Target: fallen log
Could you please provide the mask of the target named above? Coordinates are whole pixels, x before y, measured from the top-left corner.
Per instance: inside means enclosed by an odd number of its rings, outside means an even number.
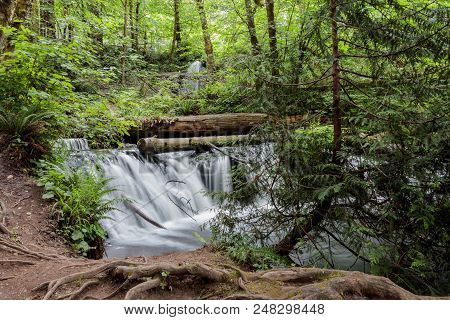
[[[270,120],[277,121],[281,119],[276,119],[266,114],[260,113],[229,113],[227,114],[217,114],[193,116],[184,116],[172,118],[153,119],[149,121],[143,121],[139,130],[140,135],[146,137],[156,136],[161,138],[166,137],[185,137],[211,135],[219,136],[228,135],[244,135],[249,133],[252,128],[265,122]],[[285,118],[284,122],[289,124],[298,123],[303,119],[303,116],[289,116]]]
[[[155,137],[151,138],[143,138],[138,141],[138,147],[141,152],[152,153],[158,153],[174,151],[192,150],[201,151],[209,150],[215,147],[220,147],[229,146],[249,140],[247,135],[233,135],[231,136],[217,136],[203,137],[181,138],[174,138],[160,139]]]

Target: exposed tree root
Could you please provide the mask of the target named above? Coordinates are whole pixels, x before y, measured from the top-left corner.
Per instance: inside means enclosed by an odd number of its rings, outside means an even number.
[[[415,295],[401,288],[386,278],[373,276],[358,272],[350,272],[309,268],[296,268],[272,270],[261,272],[246,272],[234,266],[227,265],[213,266],[200,263],[188,264],[163,263],[157,264],[134,264],[128,261],[115,261],[108,262],[89,270],[67,275],[61,278],[41,284],[33,291],[42,291],[40,298],[45,299],[99,299],[88,294],[91,288],[100,284],[104,281],[122,283],[103,299],[110,299],[125,290],[125,299],[135,299],[143,297],[150,291],[170,285],[175,286],[183,281],[191,281],[199,283],[208,287],[209,292],[203,295],[202,299],[343,299],[420,299],[427,298]],[[79,288],[67,293],[62,294],[62,286],[75,284]]]
[[[0,223],[0,232],[9,236],[12,234],[7,227]]]
[[[2,281],[11,280],[9,279],[13,279],[16,277],[14,276],[7,276],[9,277],[4,277],[0,278],[0,282]]]
[[[40,252],[34,251],[13,241],[6,238],[0,236],[0,249],[5,249],[9,251],[23,254],[37,259],[50,260],[56,260],[61,259],[64,257],[54,254],[48,254]]]
[[[147,280],[144,282],[135,286],[128,291],[125,297],[125,300],[131,300],[141,293],[158,287],[161,283],[161,279],[159,278],[154,278],[156,279],[151,279]]]
[[[114,261],[105,264],[99,267],[92,270],[77,273],[68,275],[62,278],[48,282],[42,284],[32,290],[34,291],[38,290],[42,288],[47,288],[47,292],[43,298],[45,300],[49,299],[62,285],[76,281],[79,281],[96,277],[100,274],[104,272],[108,272],[113,269],[119,266],[124,265],[129,265],[131,262],[119,261]]]
[[[28,199],[32,197],[33,196],[29,195],[20,199],[13,205],[12,204],[12,208],[14,208],[18,206],[21,202]]]
[[[5,205],[4,205],[2,201],[0,201],[0,233],[7,234],[5,235],[9,236],[12,234],[10,230],[6,227],[6,223],[7,209]]]
[[[36,263],[31,261],[21,260],[0,260],[0,265],[5,264],[14,264],[31,265],[35,265]]]
[[[77,290],[69,293],[58,298],[60,300],[64,299],[73,300],[75,299],[91,286],[101,283],[99,279],[94,279],[86,282]]]

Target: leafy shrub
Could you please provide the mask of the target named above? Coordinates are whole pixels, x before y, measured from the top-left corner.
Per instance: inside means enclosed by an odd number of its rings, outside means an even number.
[[[57,218],[60,231],[64,237],[74,245],[74,248],[82,254],[90,257],[101,258],[103,253],[102,241],[107,236],[106,232],[100,223],[100,220],[105,219],[108,212],[113,209],[116,201],[112,200],[106,200],[105,196],[114,191],[108,187],[108,179],[104,178],[99,170],[94,168],[89,169],[75,168],[70,167],[66,162],[63,156],[57,156],[53,155],[39,161],[37,165],[37,174],[40,185],[44,187],[45,191],[43,198],[55,200],[57,204],[55,211]]]
[[[277,254],[273,249],[257,245],[251,238],[240,234],[235,234],[227,240],[221,240],[214,236],[216,233],[213,227],[213,238],[212,242],[214,247],[224,251],[228,254],[231,259],[241,264],[250,266],[256,269],[263,270],[276,267],[285,267],[290,265],[290,260]]]
[[[3,133],[6,137],[6,143],[13,154],[16,154],[19,161],[23,159],[36,158],[47,152],[47,140],[45,134],[47,130],[48,121],[52,119],[53,115],[51,112],[47,112],[33,108],[27,109],[27,107],[16,112],[0,108],[0,133]]]
[[[118,116],[109,108],[108,101],[96,93],[100,84],[109,82],[109,73],[96,69],[98,64],[89,45],[83,42],[66,43],[38,37],[27,29],[11,31],[15,50],[0,55],[0,112],[2,119],[0,123],[0,131],[7,133],[10,137],[9,141],[32,158],[36,157],[49,150],[49,144],[52,139],[63,137],[81,137],[89,139],[94,147],[108,147],[119,144],[133,123]],[[30,153],[31,148],[37,149]]]
[[[65,123],[67,128],[60,136],[70,138],[84,138],[90,140],[90,145],[94,148],[108,148],[115,147],[121,144],[124,136],[128,135],[128,130],[135,125],[134,121],[125,119],[119,116],[110,109],[107,100],[94,95],[78,93],[74,98],[71,106],[66,109],[66,113],[71,114],[64,119],[60,118],[60,124]]]

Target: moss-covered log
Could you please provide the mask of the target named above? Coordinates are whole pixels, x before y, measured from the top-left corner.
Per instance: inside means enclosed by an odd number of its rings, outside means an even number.
[[[254,127],[268,121],[279,121],[279,119],[272,119],[269,115],[260,113],[229,113],[227,114],[219,114],[192,116],[184,116],[173,118],[169,118],[155,119],[143,122],[139,131],[140,137],[149,137],[156,136],[161,138],[166,137],[185,137],[211,135],[219,136],[226,135],[240,135],[247,134]],[[283,120],[286,123],[299,123],[303,118],[303,116],[290,116]]]
[[[217,147],[231,146],[248,140],[248,135],[233,135],[231,136],[221,136],[203,137],[181,138],[174,138],[160,139],[155,137],[151,138],[143,138],[138,141],[138,146],[140,151],[148,153],[158,153],[174,151],[193,150],[202,151],[211,149]]]

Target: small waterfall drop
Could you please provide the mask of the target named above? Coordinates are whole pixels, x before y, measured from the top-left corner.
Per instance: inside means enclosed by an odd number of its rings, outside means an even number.
[[[205,69],[204,64],[202,61],[197,60],[192,63],[188,68],[186,72],[186,77],[183,82],[182,88],[180,89],[181,93],[188,93],[193,91],[197,91],[200,89],[201,85],[201,80],[199,77],[204,69]]]
[[[87,139],[81,138],[73,138],[69,139],[60,139],[56,141],[55,147],[58,148],[62,147],[71,151],[85,151],[89,150],[89,144]]]

